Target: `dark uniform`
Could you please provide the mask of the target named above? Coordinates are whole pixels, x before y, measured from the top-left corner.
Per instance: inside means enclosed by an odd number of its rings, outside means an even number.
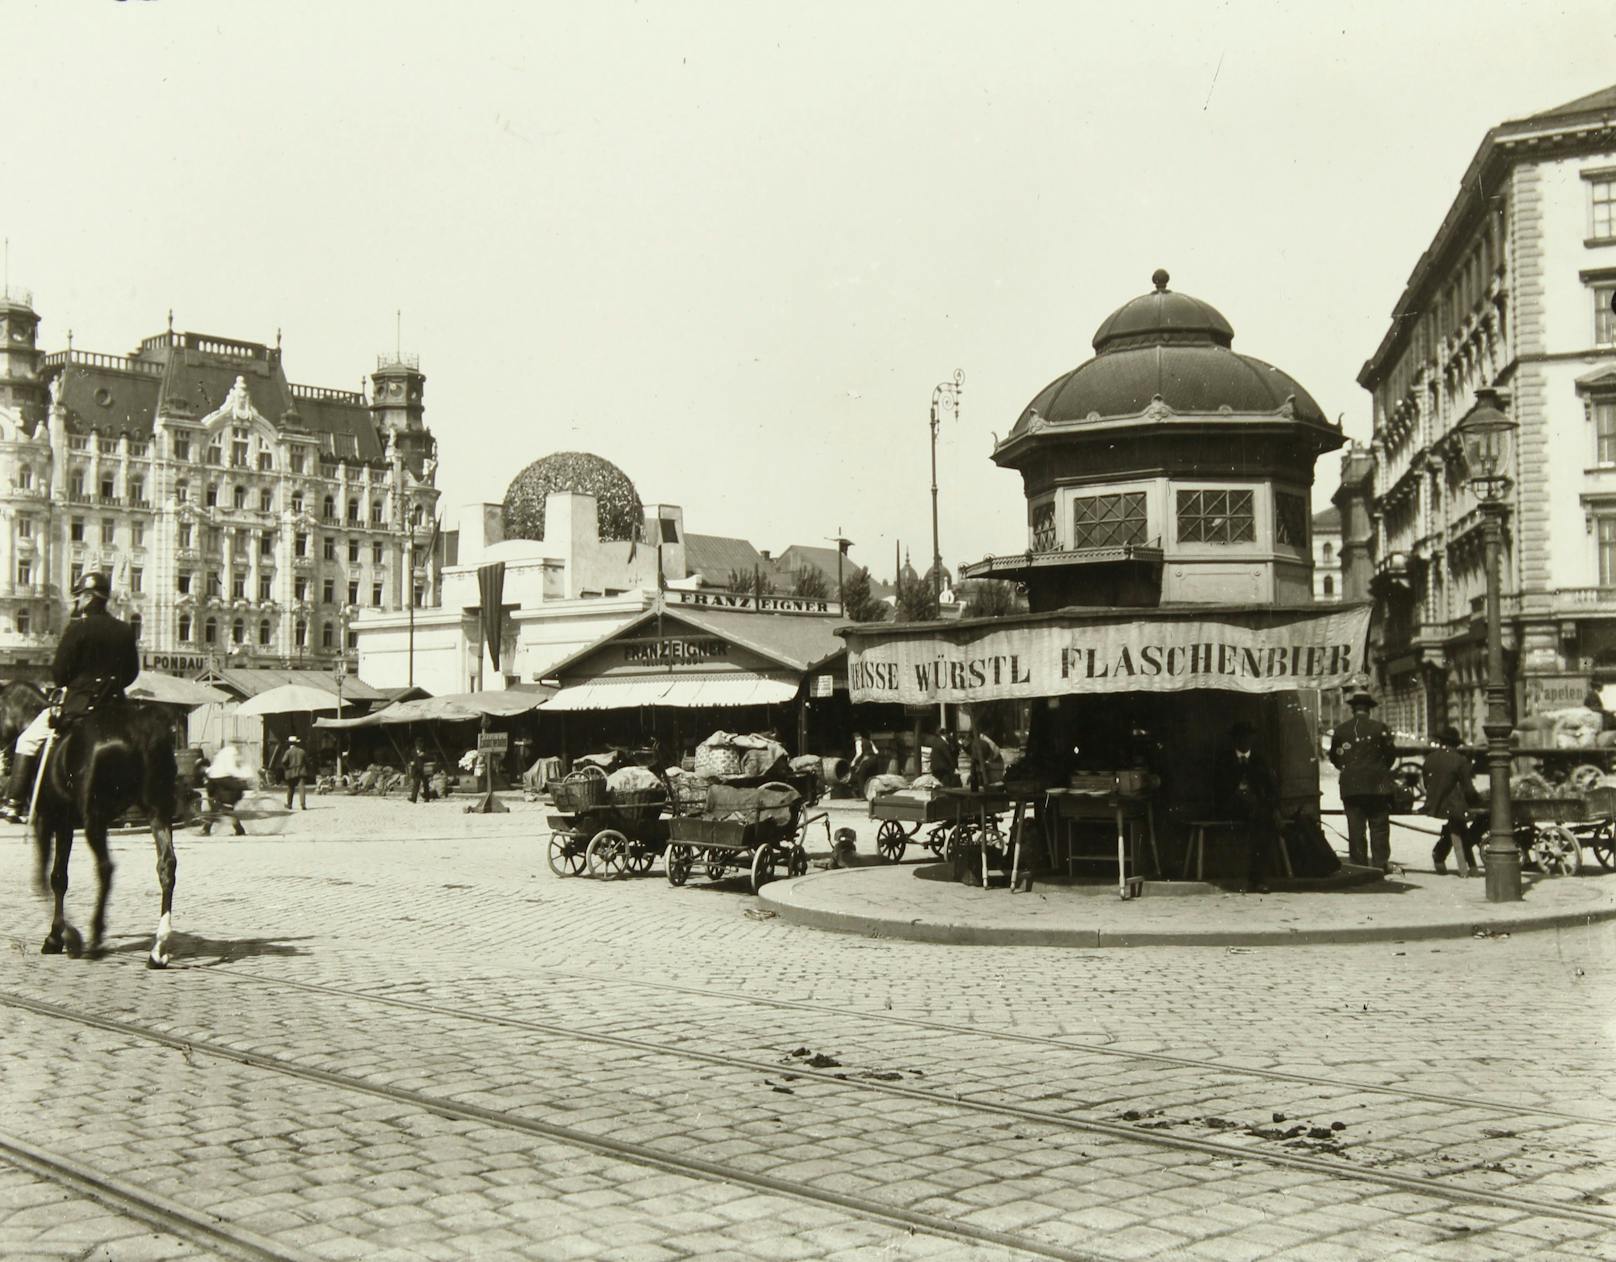
[[[1440,837],[1432,852],[1433,865],[1438,874],[1446,871],[1446,859],[1457,841],[1460,847],[1458,855],[1461,874],[1468,874],[1475,864],[1475,846],[1486,827],[1486,821],[1472,810],[1480,805],[1480,796],[1474,785],[1472,763],[1458,748],[1458,732],[1450,727],[1439,736],[1440,746],[1426,756],[1422,770],[1426,796],[1426,814],[1444,820]]]
[[[1354,865],[1375,867],[1384,872],[1390,867],[1390,805],[1394,787],[1391,771],[1395,756],[1394,742],[1388,727],[1368,715],[1368,708],[1377,703],[1365,693],[1352,698],[1353,717],[1340,724],[1331,735],[1329,758],[1340,771],[1339,789],[1348,826],[1349,858]]]
[[[1265,759],[1251,747],[1249,729],[1237,724],[1233,747],[1220,750],[1214,764],[1214,788],[1215,808],[1220,817],[1244,822],[1249,847],[1247,889],[1256,892],[1267,892],[1265,884],[1272,866],[1274,850],[1277,843],[1280,802],[1278,780]]]
[[[108,695],[119,694],[135,681],[140,672],[140,662],[135,629],[112,615],[103,607],[92,609],[70,621],[59,643],[53,665],[53,680],[68,690],[63,709],[65,718],[83,713],[90,703]]]

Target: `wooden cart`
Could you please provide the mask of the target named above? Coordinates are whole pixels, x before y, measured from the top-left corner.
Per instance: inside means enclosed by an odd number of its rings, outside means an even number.
[[[924,846],[939,858],[951,858],[958,847],[974,843],[979,831],[988,847],[1002,851],[1005,847],[1003,830],[998,817],[1010,807],[1006,798],[994,797],[988,809],[984,810],[982,796],[961,791],[944,791],[925,798],[894,793],[873,799],[868,804],[869,818],[881,821],[877,831],[876,846],[879,857],[893,864],[901,861],[911,840]],[[916,838],[921,828],[930,825],[924,840]]]
[[[669,839],[666,862],[667,879],[672,886],[683,886],[699,863],[710,881],[723,880],[732,873],[748,873],[754,894],[770,880],[807,872],[806,835],[815,822],[825,824],[827,846],[830,839],[827,813],[809,814],[809,809],[817,802],[818,776],[804,775],[758,785],[733,784],[729,787],[789,791],[792,798],[774,803],[762,802],[745,808],[716,804],[696,815],[678,815],[668,821]]]
[[[551,832],[547,855],[550,868],[558,877],[587,874],[606,880],[648,872],[668,843],[668,822],[661,817],[667,805],[666,794],[642,793],[638,800],[611,800],[605,774],[599,768],[587,767],[568,776],[551,790],[559,813],[546,816]]]

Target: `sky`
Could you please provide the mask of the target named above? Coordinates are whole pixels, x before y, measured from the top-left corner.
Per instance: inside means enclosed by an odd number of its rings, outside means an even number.
[[[1109,3],[391,3],[203,0],[0,0],[10,126],[0,170],[0,220],[10,284],[32,289],[45,346],[126,354],[174,314],[175,328],[270,343],[281,330],[288,376],[303,384],[356,388],[384,351],[419,354],[448,520],[471,501],[498,501],[517,470],[554,450],[591,450],[621,466],[647,501],[682,505],[688,532],[741,536],[772,552],[845,534],[876,577],[890,575],[897,543],[924,569],[931,550],[930,409],[935,385],[964,372],[959,410],[937,433],[940,548],[948,564],[1027,546],[1020,477],[991,464],[991,449],[1041,387],[1090,357],[1093,329],[1165,266],[1175,288],[1215,304],[1235,328],[1234,348],[1284,368],[1356,439],[1368,437],[1369,397],[1354,381],[1487,129],[1616,82],[1616,10],[1601,2]],[[1319,461],[1314,504],[1324,506],[1340,471],[1334,454]]]

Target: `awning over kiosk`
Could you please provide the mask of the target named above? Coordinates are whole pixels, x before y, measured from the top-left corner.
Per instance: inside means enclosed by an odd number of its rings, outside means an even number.
[[[749,672],[728,672],[721,676],[706,677],[676,676],[641,676],[618,679],[595,679],[567,686],[541,706],[545,712],[619,709],[654,706],[680,708],[718,708],[788,703],[796,698],[799,688],[798,680]]]
[[[1142,608],[1069,609],[1020,617],[901,625],[861,624],[839,628],[849,643],[849,683],[853,702],[969,704],[976,701],[1117,692],[1173,692],[1207,688],[1259,693],[1346,687],[1363,672],[1371,606],[1359,605],[1278,607],[1185,605]]]

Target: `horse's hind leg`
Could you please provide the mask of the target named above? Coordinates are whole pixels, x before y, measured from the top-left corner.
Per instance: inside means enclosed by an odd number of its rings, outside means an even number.
[[[52,822],[47,825],[54,833],[54,858],[50,880],[53,902],[53,917],[49,933],[41,948],[42,954],[61,954],[65,948],[69,954],[76,956],[82,952],[82,939],[77,930],[67,923],[65,915],[65,898],[68,886],[68,869],[73,837],[71,825]]]
[[[172,932],[172,910],[177,871],[177,857],[173,842],[172,827],[167,823],[155,817],[152,822],[152,830],[157,849],[157,868],[161,893],[160,917],[153,947],[147,961],[148,968],[158,969],[167,968],[171,958],[168,947]]]
[[[85,837],[93,852],[97,867],[98,888],[88,947],[89,954],[94,958],[100,955],[104,937],[106,908],[111,890],[114,868],[109,849],[107,824],[102,820],[86,824]]]

